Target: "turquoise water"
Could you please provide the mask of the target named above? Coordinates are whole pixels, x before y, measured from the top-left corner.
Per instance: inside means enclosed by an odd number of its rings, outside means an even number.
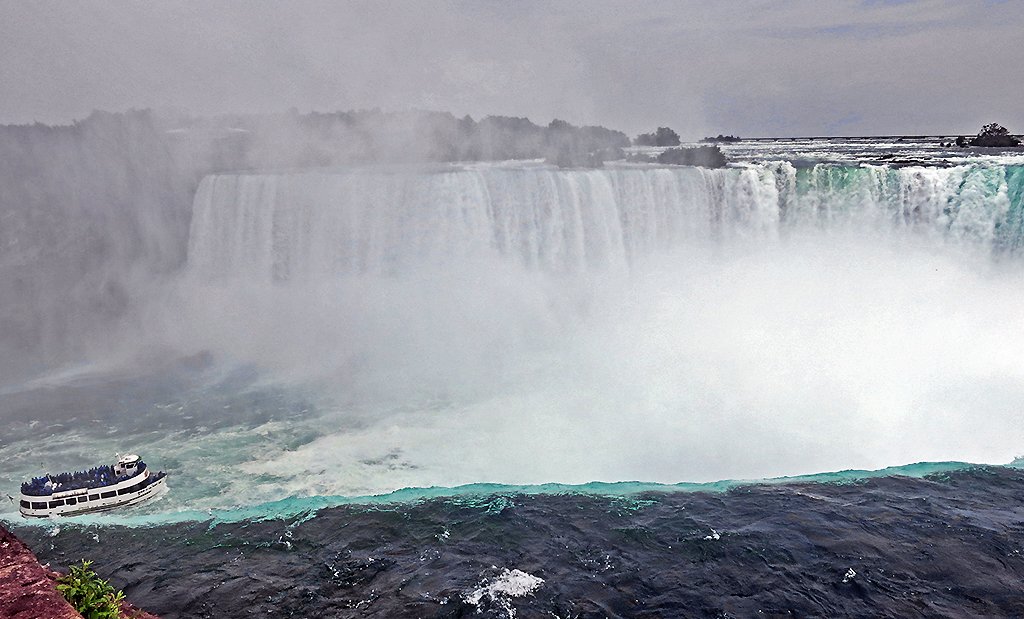
[[[980,466],[961,462],[927,462],[897,466],[876,470],[850,470],[758,480],[723,480],[714,482],[665,484],[635,481],[621,482],[594,482],[578,485],[553,483],[532,485],[516,485],[477,483],[454,487],[405,488],[381,495],[352,497],[334,496],[295,497],[238,508],[144,513],[147,508],[136,508],[114,513],[49,519],[25,519],[12,512],[0,513],[0,520],[13,524],[47,527],[62,526],[118,526],[141,527],[195,521],[215,524],[249,521],[305,519],[315,517],[319,510],[344,505],[362,506],[369,510],[387,509],[389,505],[414,503],[443,498],[453,503],[489,511],[499,511],[513,504],[514,495],[557,494],[580,494],[619,498],[624,509],[642,509],[646,500],[638,495],[649,493],[699,492],[722,493],[746,486],[805,483],[825,484],[852,483],[874,478],[893,476],[919,478]],[[160,501],[174,502],[173,491]],[[1024,460],[1018,459],[1009,466],[1024,466]]]

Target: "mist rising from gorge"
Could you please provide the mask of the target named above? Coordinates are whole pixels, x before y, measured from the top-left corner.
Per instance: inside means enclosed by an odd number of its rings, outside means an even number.
[[[1024,389],[1016,353],[1024,344],[1019,314],[1022,171],[1015,166],[970,164],[943,168],[746,163],[718,170],[626,163],[560,168],[544,161],[447,164],[486,143],[491,156],[544,157],[553,144],[549,128],[512,121],[491,125],[520,127],[500,138],[436,131],[468,125],[454,117],[427,114],[380,135],[340,116],[186,121],[139,114],[95,116],[75,126],[5,128],[6,160],[0,308],[5,382],[12,390],[29,377],[116,376],[152,372],[177,359],[201,359],[212,368],[250,368],[259,382],[296,390],[319,405],[303,443],[269,447],[244,465],[253,476],[286,474],[289,493],[344,493],[488,480],[512,483],[601,479],[692,480],[761,476],[940,459],[1008,461],[1023,440],[1014,421]],[[619,140],[613,132],[569,132],[561,137]]]

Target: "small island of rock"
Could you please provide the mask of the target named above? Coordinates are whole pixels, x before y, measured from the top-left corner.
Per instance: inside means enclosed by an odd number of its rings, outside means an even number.
[[[1010,134],[1006,128],[996,123],[990,123],[983,127],[976,137],[968,139],[963,136],[958,137],[956,141],[957,146],[964,147],[968,146],[979,147],[995,147],[999,148],[1016,147],[1020,146],[1021,142],[1018,138]]]

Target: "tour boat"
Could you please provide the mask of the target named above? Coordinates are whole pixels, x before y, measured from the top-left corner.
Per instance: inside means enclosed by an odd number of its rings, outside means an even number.
[[[163,471],[153,473],[137,454],[130,454],[119,457],[115,466],[103,465],[86,471],[42,476],[21,484],[20,513],[26,517],[69,516],[108,510],[140,503],[159,495],[166,487],[166,475]]]

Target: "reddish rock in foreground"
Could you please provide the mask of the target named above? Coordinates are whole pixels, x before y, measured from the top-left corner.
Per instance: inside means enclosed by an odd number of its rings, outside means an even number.
[[[81,615],[74,609],[56,589],[57,579],[61,574],[43,566],[29,548],[5,528],[0,525],[0,619],[82,619]],[[127,619],[160,619],[129,604],[122,604],[121,613]]]
[[[3,527],[0,527],[0,618],[32,619],[37,618],[81,619],[81,615],[70,605],[56,589],[56,580],[60,574],[41,565],[30,549]]]
[[[123,602],[121,605],[121,614],[124,619],[160,619],[159,617],[140,609],[129,603]]]

